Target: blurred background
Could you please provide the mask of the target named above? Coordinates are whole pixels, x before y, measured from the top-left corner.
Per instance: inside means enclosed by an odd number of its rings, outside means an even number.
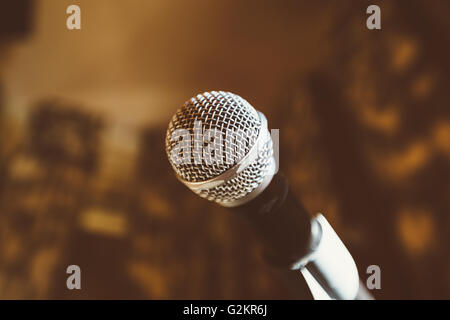
[[[375,263],[381,267],[381,290],[372,291],[377,299],[450,299],[450,61],[450,3],[446,1],[371,1],[357,0],[333,1],[225,1],[17,0],[0,3],[0,299],[291,299],[308,297],[292,293],[274,269],[261,258],[261,247],[249,223],[196,196],[176,180],[164,153],[164,136],[170,117],[188,98],[203,91],[224,90],[239,94],[269,118],[269,128],[280,128],[280,162],[296,194],[311,213],[322,212],[333,225],[356,260],[362,280],[367,278],[366,267]],[[366,28],[366,9],[371,3],[381,6],[382,30],[370,31]],[[66,289],[66,268],[73,263],[82,269],[82,291]],[[80,5],[82,30],[66,29],[66,8],[72,4]]]

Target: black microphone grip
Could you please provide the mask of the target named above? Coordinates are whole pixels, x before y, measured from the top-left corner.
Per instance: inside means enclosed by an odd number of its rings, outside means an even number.
[[[289,268],[296,262],[310,252],[311,239],[312,217],[295,197],[292,192],[285,176],[280,171],[273,176],[272,180],[263,192],[255,198],[251,200],[243,205],[230,209],[248,218],[255,227],[257,232],[261,238],[265,257],[271,265]]]

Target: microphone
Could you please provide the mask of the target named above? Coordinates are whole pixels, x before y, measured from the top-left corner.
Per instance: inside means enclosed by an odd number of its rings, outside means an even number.
[[[278,165],[274,156],[274,144],[268,129],[267,121],[263,114],[257,111],[244,99],[234,93],[219,91],[212,91],[199,94],[185,102],[172,118],[168,127],[165,144],[169,161],[178,179],[197,195],[225,207],[251,220],[262,239],[266,259],[274,265],[295,270],[301,270],[312,290],[311,279],[315,279],[331,299],[354,299],[358,297],[359,281],[357,269],[352,257],[332,228],[321,214],[314,216],[310,215],[292,193],[285,177],[281,172],[277,172]]]

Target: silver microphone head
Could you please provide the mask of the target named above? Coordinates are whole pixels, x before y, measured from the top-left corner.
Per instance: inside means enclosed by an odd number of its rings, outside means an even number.
[[[166,150],[169,160],[179,180],[200,196],[228,207],[237,206],[245,203],[259,195],[270,182],[275,171],[275,161],[273,155],[273,144],[264,115],[256,110],[245,100],[239,96],[229,92],[213,91],[197,95],[186,102],[176,113],[170,121],[166,136]]]

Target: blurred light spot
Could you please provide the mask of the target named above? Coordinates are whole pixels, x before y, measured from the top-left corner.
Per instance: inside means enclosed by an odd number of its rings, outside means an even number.
[[[169,297],[165,279],[162,268],[150,266],[147,261],[145,262],[138,262],[136,261],[129,264],[128,269],[130,275],[135,281],[147,294],[148,298],[155,299],[166,299]]]
[[[442,121],[441,123],[438,123],[434,126],[433,131],[433,137],[432,137],[435,147],[440,151],[444,152],[448,156],[450,157],[450,122],[446,122]]]
[[[209,225],[208,229],[209,233],[214,239],[218,243],[222,246],[227,246],[232,244],[232,238],[230,232],[233,226],[230,223],[229,219],[229,215],[223,214],[219,214],[211,217],[209,221]]]
[[[161,196],[152,192],[146,192],[144,196],[143,203],[144,208],[146,212],[152,216],[156,216],[162,218],[166,218],[170,217],[171,213],[171,207],[167,200]]]
[[[126,217],[123,213],[115,212],[110,212],[100,208],[90,208],[81,214],[80,221],[81,227],[85,230],[94,233],[98,233],[111,236],[122,237],[127,233],[128,227]]]
[[[421,76],[417,78],[412,82],[411,89],[413,95],[417,98],[425,98],[430,95],[432,89],[434,85],[434,79],[429,75],[421,75]]]
[[[411,208],[407,208],[400,211],[397,222],[397,227],[398,235],[402,244],[410,255],[415,256],[422,255],[432,247],[435,238],[435,224],[430,212],[423,210]]]
[[[58,250],[54,248],[43,248],[36,253],[33,258],[31,264],[31,280],[33,287],[37,289],[37,293],[36,298],[39,299],[45,297],[48,292],[51,282],[55,275],[54,269],[58,259]]]
[[[11,166],[9,168],[9,174],[11,179],[16,180],[33,179],[38,178],[42,176],[42,169],[36,161],[32,158],[23,156],[19,156],[14,159],[15,160],[11,162]]]
[[[11,263],[15,261],[19,256],[22,250],[21,249],[23,244],[21,242],[19,238],[12,234],[4,241],[2,248],[2,256],[3,260],[7,263]]]
[[[44,195],[46,193],[41,190],[36,190],[33,192],[28,192],[21,195],[20,202],[16,203],[19,205],[24,209],[26,210],[30,210],[30,212],[34,212],[34,214],[38,214],[35,212],[36,208],[42,208],[48,206],[51,201],[55,199],[55,197],[51,198],[47,195],[48,196]]]
[[[392,106],[385,110],[378,110],[375,108],[367,105],[361,108],[360,116],[360,120],[367,126],[373,129],[383,133],[390,134],[394,132],[398,128],[399,120],[399,111]]]
[[[426,165],[430,155],[429,147],[423,141],[418,141],[413,143],[404,150],[398,152],[394,152],[385,157],[381,155],[377,156],[375,162],[380,175],[390,179],[399,180],[407,178],[415,173]]]
[[[262,270],[255,270],[253,279],[252,280],[254,286],[257,290],[259,292],[265,292],[270,293],[271,285],[267,272],[265,272]]]
[[[393,49],[391,59],[391,63],[394,70],[398,72],[402,72],[412,64],[417,56],[418,50],[418,45],[414,40],[406,38],[394,38],[393,41]]]

